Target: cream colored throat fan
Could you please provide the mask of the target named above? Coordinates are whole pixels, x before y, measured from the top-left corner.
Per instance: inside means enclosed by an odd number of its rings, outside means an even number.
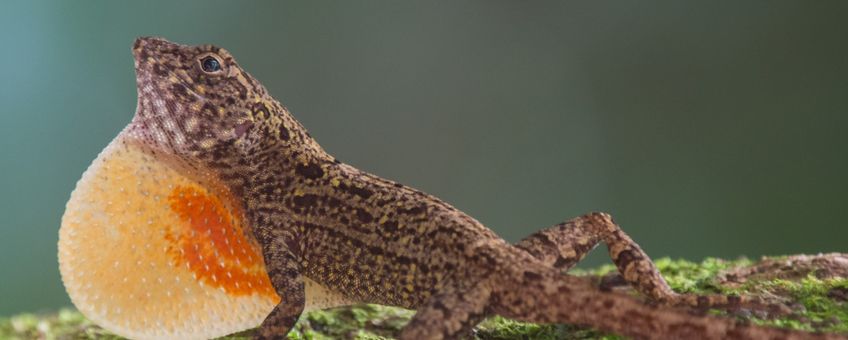
[[[122,134],[105,148],[83,175],[72,194],[63,217],[58,245],[60,269],[65,286],[75,306],[96,323],[120,335],[132,338],[207,338],[220,336],[257,326],[279,301],[266,273],[258,245],[245,231],[241,216],[223,190],[213,190],[181,174]]]

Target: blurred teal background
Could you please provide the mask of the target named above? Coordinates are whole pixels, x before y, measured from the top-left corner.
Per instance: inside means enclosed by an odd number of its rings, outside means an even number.
[[[159,35],[180,43],[214,43],[225,47],[308,127],[326,149],[347,163],[438,195],[474,216],[512,242],[548,225],[594,210],[609,211],[651,255],[691,259],[848,250],[847,197],[848,175],[848,1],[659,2],[539,2],[481,1],[400,3],[394,1],[281,3],[205,1],[65,2],[7,1],[0,4],[0,296],[0,315],[50,309],[70,304],[60,280],[56,258],[57,231],[66,199],[86,166],[132,117],[136,102],[130,45],[137,35]],[[602,251],[587,260],[590,266],[607,261]]]

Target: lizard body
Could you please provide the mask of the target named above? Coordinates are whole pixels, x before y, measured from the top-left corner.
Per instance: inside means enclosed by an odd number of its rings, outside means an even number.
[[[584,280],[562,274],[602,241],[624,277],[643,293],[665,305],[733,305],[752,301],[737,297],[702,297],[674,294],[643,251],[604,213],[592,213],[541,231],[512,246],[476,220],[435,197],[343,164],[324,151],[283,106],[270,96],[260,83],[241,69],[228,52],[212,45],[182,46],[157,38],[138,38],[133,47],[139,97],[135,117],[86,172],[69,201],[60,234],[60,264],[64,282],[76,306],[96,322],[117,333],[138,338],[215,337],[261,324],[258,338],[282,338],[305,310],[364,302],[399,306],[419,310],[402,334],[401,339],[445,339],[461,337],[486,316],[496,314],[530,322],[583,324],[639,338],[840,338],[834,335],[806,333],[740,324],[728,319],[694,315],[666,306],[649,306],[623,294],[601,291]]]

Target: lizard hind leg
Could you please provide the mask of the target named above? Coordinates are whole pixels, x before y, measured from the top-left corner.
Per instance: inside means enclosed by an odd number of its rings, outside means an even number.
[[[514,245],[547,265],[564,272],[572,267],[601,242],[607,245],[611,259],[617,267],[623,279],[635,289],[655,302],[668,305],[692,307],[700,309],[715,308],[734,309],[745,307],[781,314],[788,312],[788,308],[782,305],[766,303],[760,298],[751,296],[700,295],[676,293],[672,290],[649,257],[612,219],[607,213],[590,213],[532,234]]]
[[[629,283],[638,291],[657,301],[664,301],[676,298],[676,293],[670,288],[646,253],[626,234],[616,225],[608,214],[600,213],[590,213],[535,233],[518,242],[515,246],[546,264],[564,272],[572,267],[584,257],[601,242],[606,243],[612,260],[625,280]]]

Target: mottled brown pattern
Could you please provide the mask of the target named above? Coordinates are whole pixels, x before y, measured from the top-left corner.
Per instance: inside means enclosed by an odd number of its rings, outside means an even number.
[[[323,150],[283,106],[270,96],[258,81],[242,70],[228,52],[215,46],[182,46],[157,38],[139,38],[134,45],[139,94],[138,111],[129,129],[138,139],[173,160],[174,164],[204,181],[220,183],[239,198],[255,239],[261,244],[270,280],[283,299],[262,325],[259,338],[282,338],[299,317],[304,305],[304,276],[357,301],[401,306],[420,310],[403,332],[402,339],[450,339],[466,334],[480,319],[493,313],[531,322],[584,324],[638,338],[765,339],[840,338],[832,335],[817,335],[738,324],[732,320],[694,315],[669,307],[648,306],[622,294],[601,291],[583,280],[562,274],[602,240],[625,279],[647,296],[665,303],[709,304],[716,299],[681,296],[671,291],[647,256],[606,214],[590,214],[538,233],[515,246],[506,243],[479,222],[437,198],[338,162]],[[213,57],[222,67],[211,72],[200,67],[203,59]],[[739,298],[724,299],[729,303],[739,303]]]

